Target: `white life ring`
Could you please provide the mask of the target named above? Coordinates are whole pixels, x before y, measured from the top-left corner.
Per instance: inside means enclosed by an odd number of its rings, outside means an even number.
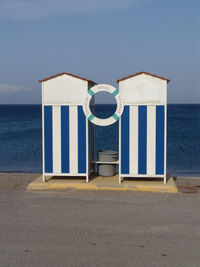
[[[123,112],[124,107],[123,102],[120,96],[118,89],[110,85],[106,84],[98,84],[88,90],[87,95],[85,99],[85,101],[83,105],[83,108],[85,115],[88,119],[90,121],[94,124],[96,125],[103,126],[107,126],[112,124],[116,122],[121,116]],[[95,116],[92,113],[90,109],[90,101],[93,96],[97,93],[102,91],[111,93],[115,98],[116,99],[117,107],[116,111],[115,112],[112,116],[109,117],[104,119],[101,119]]]

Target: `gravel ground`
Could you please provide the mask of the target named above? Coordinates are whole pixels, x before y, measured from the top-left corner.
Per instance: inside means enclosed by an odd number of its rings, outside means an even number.
[[[180,178],[175,178],[175,182],[179,191],[179,192],[184,193],[200,193],[200,178],[196,178],[192,177],[190,178],[178,177]]]
[[[79,267],[110,266],[116,267],[127,266],[143,266],[147,267],[156,266],[199,267],[200,259],[199,249],[200,245],[200,194],[178,194],[131,192],[76,191],[71,190],[55,192],[31,192],[23,190],[9,189],[0,189],[0,266],[5,267],[75,266]]]
[[[39,174],[0,174],[0,266],[4,267],[49,266],[47,267],[72,266],[78,267],[109,266],[117,267],[126,266],[143,266],[148,267],[155,266],[200,267],[200,257],[199,249],[200,245],[200,196],[199,191],[200,179],[192,178],[177,178],[176,182],[181,194],[156,193],[144,192],[125,192],[81,191],[77,190],[34,192],[24,190],[29,183],[39,176]]]
[[[0,189],[25,189],[27,185],[33,181],[42,174],[36,174],[18,173],[0,173]]]

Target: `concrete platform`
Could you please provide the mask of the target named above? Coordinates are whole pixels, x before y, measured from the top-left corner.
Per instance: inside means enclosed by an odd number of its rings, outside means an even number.
[[[178,193],[178,190],[172,176],[168,174],[166,186],[163,182],[163,180],[145,178],[147,179],[124,179],[120,185],[118,182],[118,175],[111,177],[105,177],[97,176],[93,177],[89,183],[86,183],[85,177],[81,178],[67,177],[50,177],[47,182],[42,182],[42,175],[27,185],[26,190],[63,190],[67,189],[86,190],[99,190],[122,191],[149,191],[153,192],[172,193]]]

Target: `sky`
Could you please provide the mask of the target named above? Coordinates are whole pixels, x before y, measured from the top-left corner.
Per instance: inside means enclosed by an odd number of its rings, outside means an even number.
[[[92,80],[98,83],[107,83],[118,87],[116,80],[139,71],[146,71],[172,79],[168,86],[168,103],[200,103],[200,5],[198,0],[90,0],[0,0],[0,104],[36,104],[41,103],[41,85],[37,80],[62,72],[69,72]]]

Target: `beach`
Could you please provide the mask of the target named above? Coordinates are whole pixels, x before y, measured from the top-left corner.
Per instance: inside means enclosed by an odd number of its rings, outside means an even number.
[[[17,267],[30,266],[84,266],[163,266],[199,266],[200,257],[199,250],[200,242],[199,227],[200,217],[199,208],[200,196],[200,178],[177,178],[176,183],[181,193],[173,194],[164,193],[136,192],[90,191],[69,190],[39,191],[29,191],[25,190],[28,184],[41,174],[1,173],[0,178],[0,266],[13,266]]]

